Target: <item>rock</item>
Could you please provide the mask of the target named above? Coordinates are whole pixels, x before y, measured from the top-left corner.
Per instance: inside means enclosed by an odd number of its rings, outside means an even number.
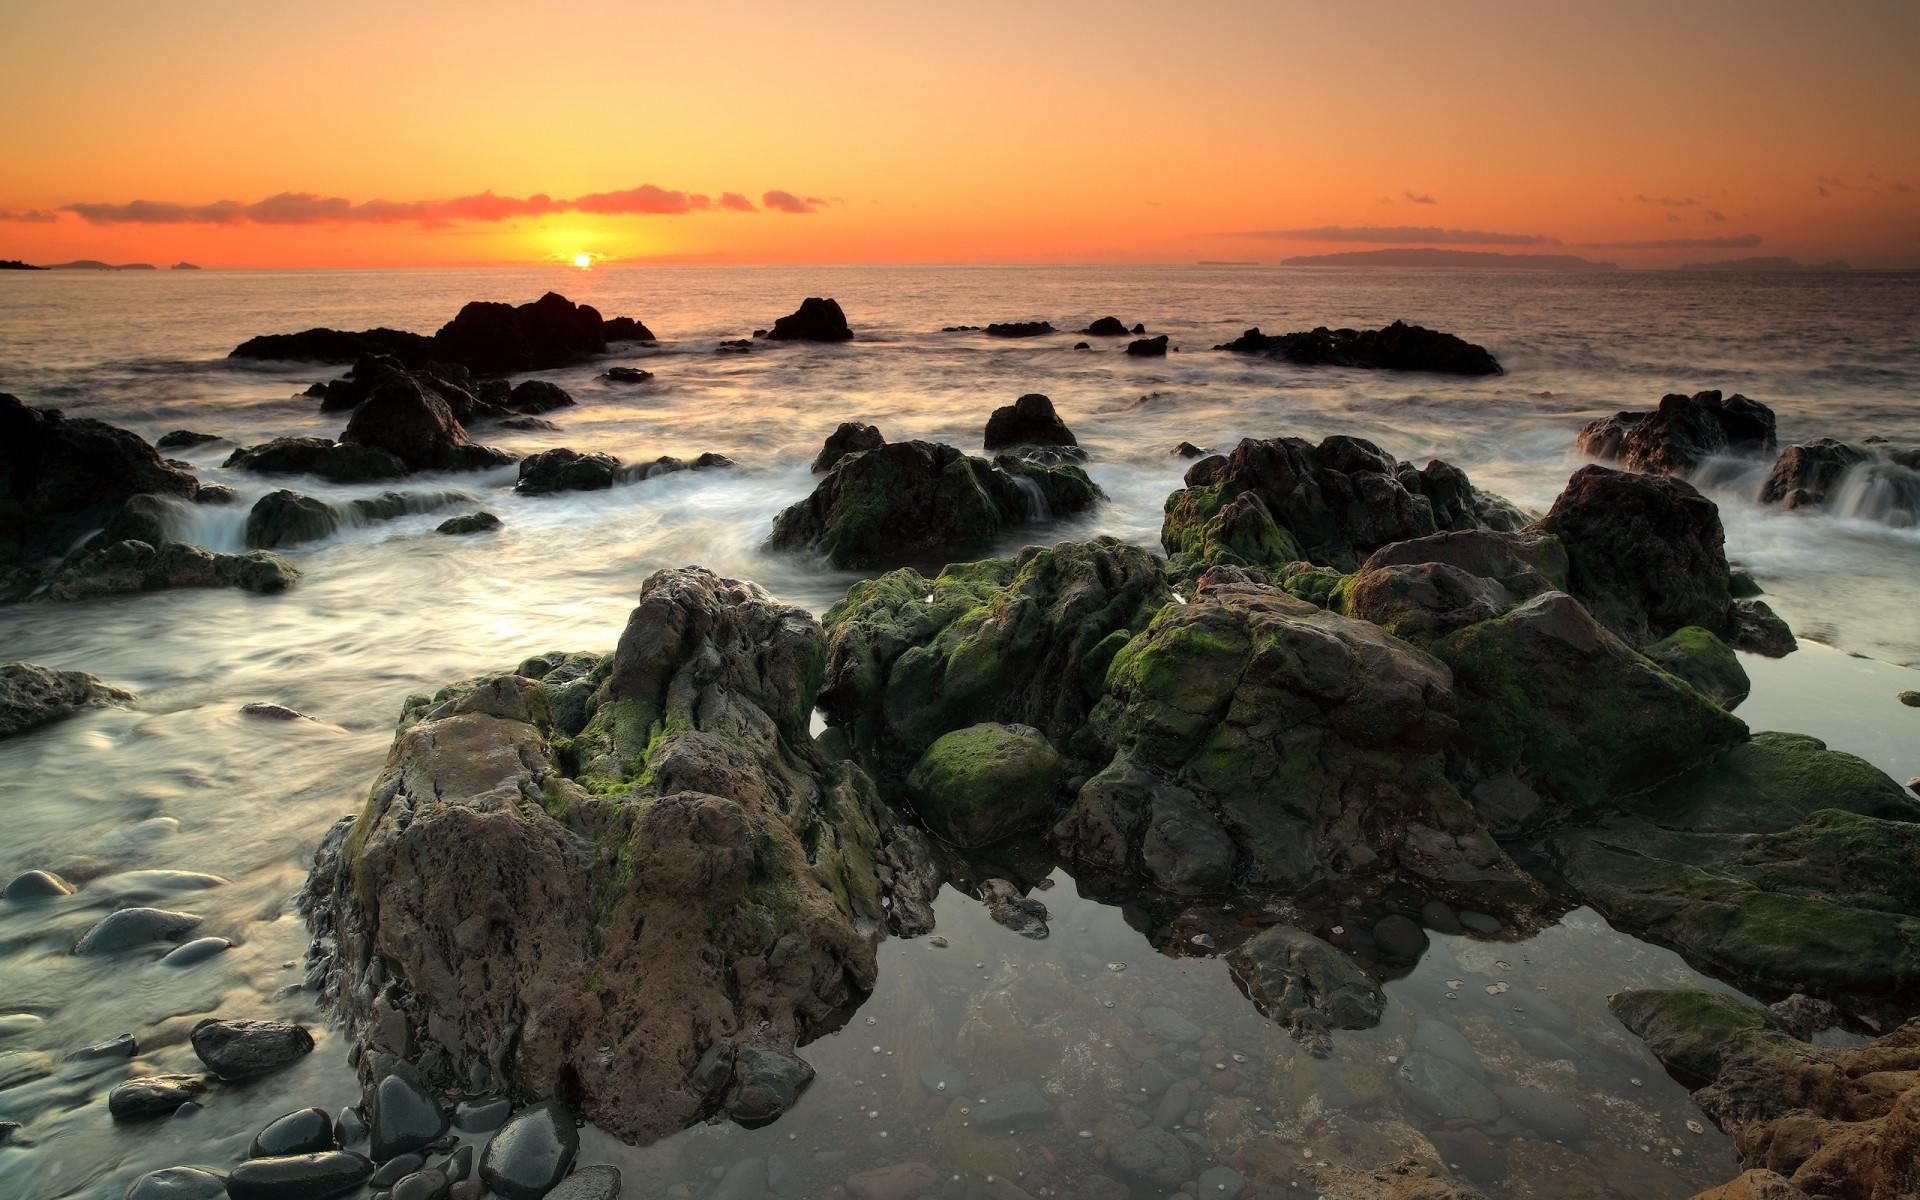
[[[1055,1107],[1032,1081],[1020,1080],[988,1090],[980,1096],[972,1115],[974,1124],[982,1129],[1035,1130],[1053,1123]]]
[[[470,1177],[474,1172],[477,1156],[476,1146],[470,1145],[461,1145],[439,1164],[439,1169],[446,1174],[450,1182],[460,1182]]]
[[[192,1167],[173,1167],[147,1173],[135,1180],[126,1195],[126,1200],[226,1200],[227,1195],[225,1178],[210,1171]]]
[[[1786,503],[1788,508],[1824,503],[1828,494],[1848,471],[1869,461],[1873,457],[1870,453],[1829,437],[1823,437],[1789,447],[1780,453],[1761,489],[1760,502],[1764,504]]]
[[[489,1142],[479,1162],[479,1177],[493,1192],[507,1200],[542,1200],[566,1175],[580,1146],[573,1116],[556,1100],[547,1100],[517,1112]]]
[[[619,460],[604,453],[583,455],[569,448],[557,448],[529,456],[519,463],[519,478],[514,489],[516,493],[534,495],[568,491],[603,490],[611,487],[620,468]]]
[[[1153,1125],[1149,1125],[1126,1136],[1109,1149],[1109,1162],[1126,1174],[1164,1189],[1171,1189],[1192,1176],[1192,1156],[1185,1142],[1173,1133]]]
[[[1370,621],[1425,649],[1443,635],[1504,614],[1525,600],[1566,586],[1567,566],[1565,551],[1554,537],[1465,528],[1394,543],[1373,552],[1353,575],[1336,579],[1321,602],[1317,596],[1304,596],[1342,613]],[[1283,577],[1283,587],[1294,582]]]
[[[1634,646],[1646,646],[1690,624],[1725,637],[1730,631],[1730,574],[1724,554],[1724,535],[1715,504],[1678,478],[1641,475],[1591,465],[1575,472],[1547,515],[1526,531],[1559,537],[1570,559],[1568,589],[1604,624]]]
[[[575,405],[573,398],[563,389],[550,381],[540,380],[525,380],[513,387],[505,407],[514,412],[526,415],[535,415]]]
[[[941,444],[913,441],[887,444],[837,461],[807,499],[788,507],[776,517],[767,545],[768,549],[819,554],[835,567],[854,569],[900,563],[955,560],[988,548],[1004,530],[1030,520],[1050,519],[1086,511],[1105,496],[1077,466],[1043,467],[1004,456],[992,463]]]
[[[289,437],[274,440],[254,447],[236,449],[223,464],[227,468],[245,470],[260,474],[309,474],[338,483],[368,482],[403,478],[409,473],[406,463],[390,451],[376,446],[352,444],[311,437]]]
[[[989,916],[997,923],[1023,936],[1037,940],[1044,939],[1051,934],[1047,924],[1051,916],[1043,902],[1023,894],[1017,886],[1007,880],[995,878],[983,881],[978,888],[979,897],[987,904]]]
[[[618,366],[607,369],[604,376],[608,381],[618,383],[637,384],[651,381],[655,377],[653,372],[642,369],[627,367]]]
[[[1716,389],[1691,395],[1672,394],[1663,397],[1654,413],[1623,413],[1587,424],[1579,433],[1575,442],[1582,453],[1604,460],[1623,461],[1627,470],[1655,474],[1687,474],[1715,455],[1776,453],[1775,418],[1771,408],[1739,395],[1725,398]]]
[[[511,1114],[511,1102],[506,1096],[487,1099],[462,1101],[457,1107],[453,1117],[453,1125],[464,1132],[474,1133],[489,1132],[500,1127]]]
[[[800,340],[831,343],[851,340],[854,336],[838,303],[830,298],[807,297],[796,311],[777,320],[768,334],[769,341]]]
[[[356,1145],[368,1136],[369,1128],[362,1114],[355,1107],[344,1107],[335,1122],[335,1134],[337,1142],[343,1147]]]
[[[1731,613],[1732,626],[1728,638],[1730,644],[1740,649],[1772,658],[1780,658],[1798,649],[1797,641],[1789,628],[1765,602],[1755,599],[1735,599]]]
[[[550,655],[521,665],[554,676],[554,697],[585,690],[574,735],[560,733],[546,681],[503,672],[410,703],[351,841],[339,825],[318,852],[305,903],[316,935],[316,973],[362,1051],[407,1057],[435,1087],[510,1088],[517,1096],[578,1096],[584,1117],[632,1141],[657,1138],[713,1113],[716,1098],[692,1079],[717,1030],[752,1030],[734,1065],[729,1114],[745,1122],[773,1115],[805,1065],[789,1053],[872,987],[881,936],[930,928],[931,847],[882,803],[872,781],[852,763],[824,764],[813,750],[809,724],[827,652],[819,623],[756,587],[692,568],[652,574],[611,657]]]
[[[36,599],[67,602],[113,595],[183,587],[235,587],[262,594],[276,594],[300,579],[300,573],[282,557],[266,551],[251,551],[242,555],[217,554],[201,547],[171,541],[158,549],[146,542],[130,540],[102,546],[91,546],[75,553],[57,567],[45,592]]]
[[[175,430],[160,437],[154,444],[157,449],[183,449],[223,440],[217,435],[185,430]]]
[[[1305,1037],[1329,1028],[1364,1029],[1378,1024],[1386,1003],[1380,986],[1345,954],[1307,932],[1276,924],[1227,956],[1234,980],[1264,1012],[1297,1036]]]
[[[135,1120],[166,1116],[208,1090],[208,1085],[197,1076],[179,1074],[163,1074],[135,1078],[117,1085],[108,1094],[108,1104],[111,1115],[118,1120]]]
[[[1629,813],[1668,829],[1721,834],[1778,833],[1795,827],[1823,809],[1834,809],[1891,822],[1920,822],[1920,805],[1883,772],[1857,756],[1829,749],[1820,740],[1804,735],[1771,731],[1760,733],[1699,768],[1665,781],[1643,797],[1635,797],[1624,805]]]
[[[494,513],[484,511],[451,518],[436,527],[436,532],[444,535],[459,536],[491,532],[500,529],[503,523]]]
[[[814,1077],[813,1067],[791,1053],[755,1046],[741,1046],[735,1053],[731,1087],[721,1109],[734,1121],[751,1129],[770,1123],[794,1105]]]
[[[63,1057],[62,1062],[77,1062],[122,1061],[133,1057],[138,1051],[136,1039],[130,1034],[121,1034],[109,1039],[70,1052]]]
[[[1091,336],[1112,337],[1126,336],[1129,332],[1128,327],[1117,318],[1112,316],[1108,316],[1096,320],[1080,332]]]
[[[1249,329],[1239,338],[1213,349],[1262,354],[1303,365],[1332,365],[1355,368],[1417,371],[1469,375],[1494,375],[1504,373],[1496,359],[1482,347],[1452,335],[1399,321],[1378,330],[1329,329],[1321,325],[1310,331],[1266,336],[1257,328]]]
[[[406,376],[394,376],[381,381],[354,411],[340,439],[341,443],[383,449],[405,464],[409,471],[439,470],[444,471],[473,470],[506,465],[514,457],[489,447],[472,444],[442,397]]]
[[[820,452],[814,460],[811,469],[814,474],[825,473],[847,455],[877,448],[885,444],[884,437],[876,427],[860,422],[843,422],[826,439]]]
[[[564,1180],[552,1191],[548,1193],[548,1200],[618,1200],[622,1184],[622,1176],[618,1168],[608,1165],[597,1165],[581,1168]]]
[[[848,1176],[846,1183],[847,1193],[855,1200],[913,1200],[918,1196],[938,1193],[941,1181],[941,1175],[926,1163],[906,1161]]]
[[[53,873],[41,870],[29,870],[14,877],[6,886],[2,898],[11,903],[25,903],[71,895],[74,889],[63,879]],[[9,664],[9,668],[0,668],[0,678],[12,666],[25,664]]]
[[[419,1152],[411,1152],[394,1158],[378,1165],[368,1185],[377,1189],[386,1189],[423,1168],[426,1163],[426,1154]]]
[[[199,925],[203,919],[197,915],[150,908],[138,907],[116,910],[94,926],[76,942],[73,953],[83,955],[110,952],[167,940]]]
[[[275,1157],[311,1153],[337,1148],[333,1118],[326,1110],[317,1107],[296,1110],[273,1120],[256,1135],[248,1152],[248,1158]]]
[[[208,1068],[224,1080],[241,1079],[282,1069],[311,1052],[315,1041],[303,1026],[277,1021],[230,1020],[208,1018],[193,1026],[190,1037],[195,1053]]]
[[[607,342],[653,342],[657,340],[651,330],[637,319],[629,317],[604,318],[602,325],[603,333]]]
[[[476,372],[499,374],[561,367],[582,357],[606,352],[608,337],[604,322],[597,310],[585,305],[577,305],[556,293],[548,292],[538,300],[517,306],[496,302],[473,301],[463,306],[455,318],[437,331],[432,340],[433,358],[461,364]],[[632,335],[646,332],[638,323],[631,329],[621,329],[622,334]]]
[[[443,1171],[431,1167],[407,1175],[395,1182],[388,1194],[391,1200],[443,1200],[452,1182]]]
[[[1729,1183],[1697,1194],[1692,1200],[1808,1200],[1807,1194],[1795,1186],[1786,1178],[1771,1170],[1751,1170],[1745,1172]]]
[[[1193,794],[1145,770],[1123,751],[1081,787],[1076,802],[1052,830],[1052,841],[1064,856],[1108,876],[1142,875],[1162,890],[1186,896],[1222,890],[1234,877],[1240,853],[1219,822]]]
[[[133,693],[107,685],[91,674],[77,671],[63,671],[25,662],[0,663],[0,739],[71,716],[85,708],[132,704],[137,698]],[[36,878],[44,873],[29,872],[13,879],[4,896],[10,900],[25,900],[36,894],[56,894],[42,890],[50,876]]]
[[[1192,1105],[1194,1094],[1184,1086],[1168,1087],[1162,1094],[1155,1108],[1153,1123],[1163,1129],[1173,1129],[1184,1121]]]
[[[341,524],[341,512],[330,503],[289,490],[282,489],[268,494],[256,503],[249,514],[246,529],[246,544],[253,549],[274,549],[282,546],[317,540],[331,535]]]
[[[1713,702],[1730,711],[1745,699],[1751,688],[1750,679],[1734,653],[1713,633],[1694,625],[1678,630],[1645,649],[1644,654],[1663,669],[1686,682]]]
[[[476,1178],[455,1183],[449,1188],[448,1195],[449,1200],[480,1200],[488,1194],[485,1185]]]
[[[1403,1058],[1395,1075],[1395,1082],[1408,1098],[1442,1120],[1464,1120],[1481,1124],[1491,1123],[1500,1117],[1502,1110],[1500,1101],[1495,1094],[1452,1062],[1422,1051],[1416,1051]]]
[[[991,323],[983,331],[989,336],[1004,338],[1024,338],[1044,335],[1057,332],[1050,323],[1044,320],[1034,321]]]
[[[1235,1200],[1245,1190],[1246,1180],[1231,1167],[1223,1164],[1211,1167],[1201,1173],[1197,1181],[1196,1200]]]
[[[1444,901],[1433,899],[1424,903],[1421,909],[1420,920],[1424,927],[1435,932],[1450,935],[1459,935],[1465,932],[1465,926],[1460,918]]]
[[[1418,924],[1406,917],[1395,914],[1383,917],[1372,926],[1371,935],[1378,948],[1388,957],[1407,963],[1417,962],[1428,946],[1428,938]]]
[[[1169,341],[1168,335],[1163,334],[1150,338],[1144,338],[1132,341],[1126,347],[1126,354],[1135,357],[1164,357],[1167,353]]]
[[[402,1154],[418,1151],[440,1138],[448,1129],[448,1118],[433,1095],[419,1083],[405,1075],[395,1073],[382,1078],[373,1092],[369,1118],[370,1154],[375,1161],[386,1162]]]
[[[384,328],[353,332],[314,328],[299,333],[259,335],[248,340],[229,352],[228,358],[250,360],[309,361],[327,363],[353,363],[365,356],[389,356],[413,368],[421,367],[434,356],[435,349],[432,340],[421,335]]]
[[[373,1174],[373,1162],[362,1156],[345,1150],[331,1150],[312,1154],[250,1159],[236,1166],[227,1179],[227,1193],[231,1200],[320,1200],[354,1191],[366,1184]]]
[[[1163,1005],[1154,1005],[1143,1008],[1140,1013],[1140,1023],[1162,1041],[1184,1044],[1200,1040],[1205,1032],[1201,1027],[1174,1010]]]
[[[1041,733],[1030,726],[986,723],[951,732],[936,740],[915,765],[905,784],[923,823],[937,836],[965,849],[990,845],[1046,816],[1053,807],[1062,770],[1062,759]]]
[[[1592,1121],[1583,1110],[1566,1100],[1537,1088],[1520,1085],[1506,1085],[1494,1089],[1509,1116],[1544,1138],[1562,1143],[1583,1141],[1591,1133]]]
[[[996,409],[989,418],[984,433],[984,447],[990,454],[1021,446],[1043,446],[1076,447],[1077,443],[1073,435],[1056,413],[1050,398],[1035,393],[1021,396],[1014,404]]]
[[[1450,1063],[1478,1082],[1486,1082],[1486,1069],[1469,1040],[1453,1026],[1431,1018],[1421,1018],[1416,1025],[1412,1045],[1414,1050],[1433,1055]]]

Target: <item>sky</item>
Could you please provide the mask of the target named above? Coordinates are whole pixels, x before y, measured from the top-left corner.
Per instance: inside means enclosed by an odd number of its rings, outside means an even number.
[[[1646,267],[1762,255],[1920,268],[1920,3],[1291,3],[942,3],[740,0],[723,6],[572,0],[262,3],[258,0],[9,0],[0,7],[0,259],[194,262],[208,267],[334,267],[529,263],[587,255],[597,262],[1273,262],[1290,255],[1409,246],[1565,254]]]

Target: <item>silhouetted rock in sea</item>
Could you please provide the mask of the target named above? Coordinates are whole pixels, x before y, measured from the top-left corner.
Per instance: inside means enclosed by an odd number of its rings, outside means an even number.
[[[229,353],[228,358],[256,360],[277,360],[352,363],[364,357],[390,357],[413,369],[423,366],[434,357],[434,339],[418,334],[381,327],[358,332],[316,328],[297,333],[259,335],[248,340]]]
[[[1688,473],[1716,454],[1772,455],[1776,451],[1775,416],[1769,407],[1737,394],[1726,398],[1716,389],[1691,395],[1671,394],[1663,397],[1653,413],[1621,412],[1582,427],[1575,442],[1580,450],[1594,458],[1623,461],[1627,470],[1659,474]]]
[[[1090,336],[1113,337],[1127,336],[1129,328],[1117,318],[1112,316],[1107,316],[1096,320],[1081,332]]]
[[[1142,338],[1129,343],[1125,351],[1129,356],[1140,357],[1163,357],[1168,353],[1169,335],[1162,334],[1151,338]]]
[[[767,335],[769,340],[801,340],[821,342],[840,342],[850,340],[854,336],[838,303],[830,298],[807,297],[795,312],[777,320]]]
[[[234,451],[222,465],[266,475],[309,474],[335,482],[364,482],[404,478],[409,473],[406,464],[394,454],[378,447],[334,442],[329,439],[309,437],[278,438],[254,447],[243,447]]]
[[[1469,375],[1503,374],[1499,363],[1484,348],[1453,335],[1398,321],[1379,330],[1329,329],[1323,326],[1310,331],[1266,336],[1257,328],[1249,329],[1237,340],[1213,347],[1218,350],[1263,354],[1303,365],[1333,365],[1358,368],[1425,371]]]
[[[983,440],[984,448],[990,453],[1021,446],[1078,447],[1077,442],[1070,430],[1058,416],[1049,397],[1035,393],[1021,396],[1013,405],[996,408],[986,423]]]
[[[652,342],[657,340],[651,330],[639,320],[629,317],[605,318],[602,328],[604,339],[607,343],[628,342]]]
[[[610,341],[653,341],[653,333],[634,318],[603,319],[597,310],[549,291],[538,300],[516,306],[499,302],[471,301],[432,337],[384,328],[356,332],[314,328],[300,333],[260,335],[231,350],[229,358],[260,360],[297,360],[352,364],[365,357],[389,357],[406,370],[419,370],[431,363],[454,364],[485,375],[561,367],[587,355],[604,353]]]
[[[990,336],[1005,338],[1024,338],[1045,335],[1056,331],[1048,321],[1034,321],[997,323],[988,324],[984,332]]]
[[[472,443],[444,399],[406,375],[395,375],[382,380],[364,402],[355,409],[340,440],[343,444],[365,446],[387,451],[413,471],[428,470],[456,471],[501,466],[515,461],[515,455]]]

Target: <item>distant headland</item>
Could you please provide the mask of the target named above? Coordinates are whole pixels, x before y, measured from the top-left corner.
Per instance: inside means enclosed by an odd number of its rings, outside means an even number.
[[[158,269],[152,264],[143,263],[111,264],[97,260],[84,259],[63,263],[51,264],[45,269],[60,270],[92,270],[99,271],[144,270],[149,271]]]
[[[1618,269],[1618,263],[1588,260],[1574,255],[1540,254],[1520,254],[1423,248],[1404,248],[1344,252],[1289,257],[1282,260],[1282,266],[1355,266],[1397,268],[1420,267],[1463,267],[1485,269],[1574,271]]]
[[[1838,259],[1818,264],[1804,264],[1792,258],[1777,257],[1755,257],[1684,264],[1677,269],[1688,271],[1847,271],[1852,269],[1849,263]]]
[[[49,268],[32,265],[19,260],[0,260],[0,270],[17,270],[32,271],[45,270]]]

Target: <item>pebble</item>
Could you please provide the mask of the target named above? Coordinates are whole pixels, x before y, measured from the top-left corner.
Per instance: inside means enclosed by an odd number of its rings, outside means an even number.
[[[310,1107],[287,1113],[269,1122],[253,1139],[248,1157],[278,1157],[311,1153],[337,1148],[333,1118],[322,1108]]]
[[[470,1179],[463,1181],[456,1182],[450,1186],[448,1193],[448,1200],[481,1200],[486,1194],[485,1184],[477,1179]]]
[[[74,947],[74,954],[81,955],[109,952],[167,940],[199,925],[203,918],[197,915],[152,908],[127,908],[111,913],[81,937]]]
[[[974,1122],[984,1129],[1013,1129],[1028,1130],[1040,1128],[1051,1122],[1054,1115],[1054,1106],[1032,1081],[1020,1080],[993,1089],[981,1097],[973,1115]]]
[[[280,1021],[228,1020],[209,1018],[193,1026],[190,1038],[195,1053],[207,1067],[224,1079],[233,1080],[269,1073],[286,1067],[312,1051],[315,1042],[309,1031],[300,1025]]]
[[[448,1121],[434,1097],[418,1084],[403,1076],[395,1074],[382,1079],[374,1094],[370,1125],[371,1153],[374,1160],[383,1162],[401,1154],[421,1149],[441,1136],[447,1129]]]
[[[417,1151],[395,1156],[380,1165],[369,1180],[373,1187],[390,1187],[401,1179],[425,1167],[426,1156]]]
[[[490,1132],[500,1127],[511,1113],[511,1101],[505,1097],[461,1101],[456,1108],[453,1119],[453,1125],[460,1130],[471,1133]]]
[[[480,1159],[479,1174],[490,1190],[507,1200],[540,1200],[565,1176],[579,1148],[579,1137],[572,1114],[557,1101],[550,1099],[521,1110],[508,1120],[488,1144]]]
[[[197,1096],[207,1091],[207,1084],[197,1076],[178,1074],[164,1074],[131,1079],[116,1086],[109,1092],[108,1105],[113,1117],[124,1121],[168,1115]]]
[[[622,1177],[618,1168],[608,1165],[597,1165],[580,1168],[549,1193],[546,1200],[617,1200],[622,1186]]]
[[[42,870],[30,870],[13,878],[0,894],[7,902],[26,903],[73,894],[73,887],[56,874]]]
[[[1410,918],[1391,913],[1377,921],[1372,928],[1371,936],[1385,956],[1406,962],[1416,962],[1428,947],[1427,933]]]
[[[333,1150],[312,1154],[283,1157],[249,1159],[236,1167],[227,1179],[227,1193],[231,1200],[317,1200],[353,1190],[366,1183],[373,1173],[373,1162],[351,1151]]]
[[[173,1167],[147,1173],[139,1177],[126,1194],[126,1200],[226,1200],[226,1182],[221,1176],[199,1168],[189,1167]]]
[[[767,1156],[767,1178],[769,1190],[781,1196],[800,1196],[805,1190],[805,1185],[797,1171],[783,1155],[777,1153]]]
[[[738,1161],[723,1169],[711,1200],[763,1200],[767,1189],[767,1174],[766,1159],[752,1156]]]
[[[450,1181],[455,1183],[465,1180],[473,1174],[476,1151],[472,1145],[464,1145],[456,1149],[442,1162],[438,1164],[439,1168],[446,1173]]]
[[[176,968],[194,965],[229,950],[233,943],[224,937],[209,936],[192,940],[171,951],[160,960],[162,965]]]
[[[1246,1181],[1239,1173],[1224,1165],[1217,1165],[1202,1172],[1196,1182],[1196,1190],[1199,1200],[1236,1200],[1245,1189]]]
[[[452,1182],[442,1170],[427,1168],[409,1174],[395,1182],[389,1194],[390,1200],[443,1200]]]
[[[63,1061],[80,1062],[129,1059],[137,1054],[137,1042],[131,1034],[122,1034],[105,1041],[70,1052]]]
[[[1458,935],[1464,933],[1464,924],[1449,905],[1439,899],[1430,899],[1420,909],[1420,921],[1428,930],[1447,935]]]
[[[335,1134],[338,1144],[342,1146],[351,1146],[357,1144],[367,1136],[368,1130],[367,1123],[356,1108],[349,1107],[343,1109],[336,1121]]]

